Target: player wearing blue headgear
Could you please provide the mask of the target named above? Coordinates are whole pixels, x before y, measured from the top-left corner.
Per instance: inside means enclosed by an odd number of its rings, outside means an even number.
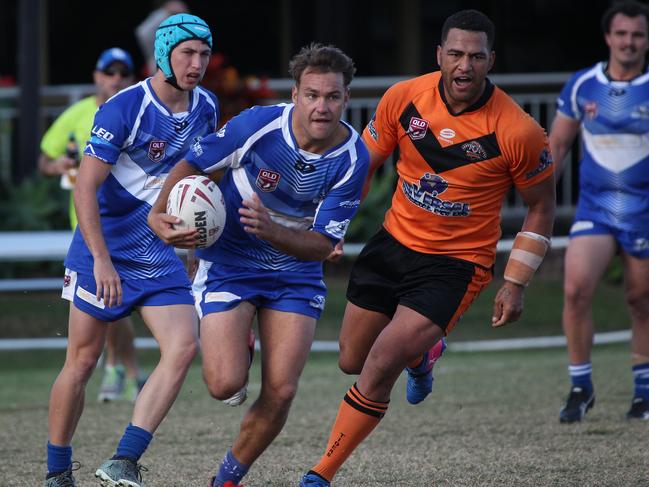
[[[203,20],[193,15],[182,13],[171,16],[161,23],[156,32],[154,47],[154,54],[157,66],[164,75],[167,82],[179,90],[186,90],[187,88],[183,79],[178,79],[177,74],[172,63],[172,52],[182,43],[189,41],[199,41],[193,46],[197,46],[199,42],[207,45],[211,51],[212,45],[212,36],[209,28]],[[183,44],[184,50],[187,44]],[[190,77],[192,82],[194,78]]]
[[[71,441],[82,411],[85,388],[102,350],[109,323],[130,315],[136,307],[159,344],[161,359],[138,396],[132,417],[111,459],[103,463],[95,473],[104,486],[141,487],[142,483],[138,462],[174,401],[197,350],[197,321],[189,279],[173,248],[163,243],[147,226],[146,218],[168,174],[193,143],[216,130],[219,105],[214,95],[198,86],[206,70],[211,50],[211,35],[206,24],[199,18],[183,14],[174,16],[161,24],[160,39],[165,51],[161,69],[152,77],[121,91],[103,104],[95,115],[90,140],[86,143],[74,193],[78,224],[65,262],[66,272],[62,297],[70,301],[69,340],[65,364],[53,386],[50,400],[47,487],[73,486]],[[193,239],[194,231],[187,231],[187,239]]]

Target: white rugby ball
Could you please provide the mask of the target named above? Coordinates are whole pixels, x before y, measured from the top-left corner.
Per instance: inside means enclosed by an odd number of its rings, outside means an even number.
[[[192,175],[179,180],[173,187],[168,197],[166,213],[180,218],[181,222],[173,226],[177,229],[187,229],[196,228],[200,234],[196,248],[205,248],[211,246],[221,236],[226,220],[226,211],[223,196],[216,183],[204,176],[198,175]]]

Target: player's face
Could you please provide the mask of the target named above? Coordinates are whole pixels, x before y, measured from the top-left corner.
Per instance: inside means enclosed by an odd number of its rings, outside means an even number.
[[[495,57],[495,53],[489,49],[486,33],[453,28],[448,31],[447,38],[443,44],[437,48],[437,60],[440,67],[447,101],[455,112],[461,111],[476,102],[483,93],[487,74],[492,67]]]
[[[641,15],[636,17],[629,17],[619,12],[612,18],[610,30],[605,36],[606,42],[610,50],[610,57],[612,62],[616,62],[626,68],[642,68],[649,46],[649,41],[648,34],[649,26],[645,17]]]
[[[113,62],[103,71],[94,71],[94,81],[100,95],[106,99],[111,97],[123,89],[129,86],[133,83],[133,76],[128,67],[123,62]]]
[[[295,105],[293,113],[293,124],[294,134],[301,148],[306,149],[309,144],[324,145],[334,137],[340,127],[340,120],[344,109],[349,99],[349,90],[345,87],[343,74],[331,72],[323,73],[307,69],[301,76],[299,84],[292,89],[292,100]]]
[[[198,86],[204,75],[208,65],[211,51],[208,45],[199,40],[189,40],[181,43],[172,50],[170,60],[172,69],[175,76],[177,84],[184,90],[190,90]]]

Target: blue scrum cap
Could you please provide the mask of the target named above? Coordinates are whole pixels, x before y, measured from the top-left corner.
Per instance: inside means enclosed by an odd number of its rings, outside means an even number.
[[[209,27],[206,22],[196,16],[184,13],[172,15],[161,23],[156,32],[154,47],[154,53],[157,66],[160,68],[167,79],[175,79],[171,66],[170,56],[173,49],[182,42],[195,39],[203,41],[212,49],[212,36]]]

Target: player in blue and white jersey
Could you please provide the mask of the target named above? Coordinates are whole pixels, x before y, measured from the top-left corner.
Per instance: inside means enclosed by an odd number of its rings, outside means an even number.
[[[253,463],[280,432],[284,424],[312,343],[316,322],[324,308],[326,289],[323,279],[322,263],[340,245],[350,221],[358,209],[369,160],[367,151],[358,133],[340,118],[349,98],[349,85],[355,70],[352,60],[336,47],[313,44],[304,48],[290,62],[290,71],[295,81],[290,104],[251,108],[232,119],[217,133],[200,140],[170,174],[149,217],[149,223],[163,240],[175,244],[175,231],[163,220],[167,195],[175,182],[188,175],[226,170],[219,184],[224,196],[228,213],[224,233],[213,246],[197,252],[201,260],[193,286],[197,309],[201,318],[201,343],[204,377],[211,395],[232,404],[244,401],[250,361],[246,341],[256,314],[258,319],[262,356],[262,382],[260,395],[245,415],[239,433],[212,482],[212,486],[237,485]]]
[[[595,400],[592,378],[591,352],[594,330],[591,307],[594,292],[613,256],[619,251],[624,267],[626,296],[632,320],[632,357],[635,388],[629,418],[649,419],[649,73],[646,56],[649,49],[649,11],[646,5],[632,1],[613,5],[604,15],[602,23],[606,42],[609,47],[609,60],[578,72],[565,84],[558,101],[558,111],[550,135],[551,149],[560,175],[564,159],[581,128],[583,156],[580,165],[580,193],[565,260],[565,268],[563,324],[568,346],[569,369],[572,385],[565,405],[560,412],[560,421],[567,423],[581,421]]]
[[[198,17],[181,13],[166,20],[158,28],[155,47],[159,70],[153,77],[120,92],[101,106],[95,117],[91,138],[86,145],[75,189],[75,206],[79,223],[65,261],[66,269],[63,297],[70,301],[69,338],[66,362],[53,387],[50,397],[47,487],[74,485],[71,441],[82,411],[85,388],[103,348],[108,324],[129,315],[136,307],[159,344],[161,358],[136,400],[132,418],[111,459],[103,463],[95,473],[103,486],[141,486],[139,460],[174,401],[198,348],[196,317],[189,278],[173,248],[160,241],[147,225],[146,219],[167,175],[195,141],[215,131],[218,115],[217,98],[198,86],[205,72],[211,52],[212,38],[208,25]],[[194,240],[196,231],[179,232],[189,241]]]

